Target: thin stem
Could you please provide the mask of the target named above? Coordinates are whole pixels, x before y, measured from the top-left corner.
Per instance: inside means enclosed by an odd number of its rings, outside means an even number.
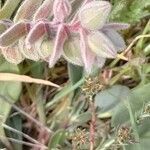
[[[40,122],[28,114],[24,111],[20,109],[20,108],[13,104],[11,99],[2,95],[0,95],[0,99],[4,100],[6,102],[11,105],[12,109],[13,108],[28,118],[32,121],[37,125],[42,128],[43,128],[50,133],[54,132],[52,131],[47,127],[45,126]]]
[[[135,38],[126,49],[125,51],[120,54],[120,55],[124,55],[128,52],[129,52],[132,47],[138,40],[142,38],[146,38],[150,37],[150,34],[146,34],[148,35],[140,35]],[[120,59],[121,58],[116,58],[110,65],[110,67],[114,67],[118,62]]]
[[[144,35],[150,31],[150,20],[149,20],[144,29],[142,34]],[[141,38],[137,43],[136,45],[136,49],[142,49],[143,41],[144,38]]]
[[[8,130],[23,136],[30,141],[36,144],[38,144],[42,146],[45,146],[43,145],[36,140],[26,134],[15,129],[7,125],[2,123],[2,125],[1,126]]]

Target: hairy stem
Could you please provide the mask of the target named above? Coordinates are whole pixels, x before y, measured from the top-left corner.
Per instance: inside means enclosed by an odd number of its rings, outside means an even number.
[[[90,98],[90,107],[92,115],[91,123],[90,124],[90,150],[94,150],[95,138],[95,133],[96,119],[95,106],[93,101],[92,100],[92,95]]]

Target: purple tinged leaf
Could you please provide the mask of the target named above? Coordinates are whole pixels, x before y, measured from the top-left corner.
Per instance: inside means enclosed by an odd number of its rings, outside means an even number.
[[[9,62],[14,64],[18,64],[24,60],[24,58],[19,49],[17,45],[16,44],[10,47],[2,48],[1,51],[5,59]]]
[[[38,20],[42,19],[49,18],[53,15],[53,0],[45,0],[43,3],[38,9],[35,14],[33,18],[33,20]]]
[[[4,20],[0,20],[0,25],[6,26],[5,27],[6,29],[13,25],[13,22],[11,20],[7,19],[2,19]]]
[[[113,43],[116,48],[117,51],[120,52],[126,48],[126,45],[124,40],[119,33],[118,34],[115,30],[111,29],[105,29],[101,31],[113,42]]]
[[[69,62],[76,65],[83,66],[83,63],[81,55],[80,47],[79,42],[80,44],[80,40],[79,37],[75,36],[71,35],[73,36],[68,37],[68,38],[65,43],[64,46],[63,57]]]
[[[98,31],[97,31],[90,33],[88,36],[88,43],[91,50],[92,51],[98,56],[100,57],[109,58],[115,58],[117,54],[117,52],[114,45],[110,39],[103,33]]]
[[[3,33],[0,35],[0,46],[2,47],[6,47],[11,45],[21,38],[22,37],[28,33],[30,25],[28,22],[20,22],[16,24],[11,27]]]
[[[6,30],[13,25],[13,22],[10,20],[4,19],[6,20],[0,20],[0,34],[1,34]]]
[[[64,43],[67,38],[67,34],[65,30],[65,27],[62,25],[61,24],[58,28],[57,33],[55,40],[54,47],[53,51],[49,59],[49,67],[55,66],[54,65],[56,62],[60,57],[63,51],[63,47]]]
[[[62,22],[66,19],[65,18],[69,16],[71,12],[71,5],[69,1],[67,0],[55,0],[54,3],[53,9],[54,17],[55,22],[56,21]]]
[[[37,47],[36,46],[38,45],[34,44],[31,48],[26,48],[25,44],[24,40],[25,42],[25,37],[24,37],[20,39],[18,45],[20,51],[24,57],[31,60],[36,61],[40,60],[40,58],[37,51]]]
[[[32,20],[33,16],[34,15],[36,11],[42,3],[43,0],[25,0],[21,5],[18,10],[14,19],[15,22],[17,22],[21,20],[26,20],[24,19],[28,20]]]
[[[85,31],[82,29],[80,29],[80,44],[81,54],[85,68],[86,72],[89,72],[87,73],[91,72],[92,67],[94,63],[96,55],[90,50],[87,40],[87,37]]]
[[[129,24],[125,23],[106,23],[108,24],[104,24],[106,25],[102,28],[106,29],[110,29],[110,28],[114,30],[124,30],[129,28],[131,26]]]
[[[111,8],[111,6],[109,2],[103,1],[93,1],[88,3],[82,7],[79,13],[79,20],[81,21],[81,25],[85,28],[90,30],[94,30],[101,29],[103,27],[107,20],[107,18],[110,12]]]
[[[27,36],[25,41],[26,45],[26,47],[30,49],[34,43],[44,36],[46,32],[46,30],[45,23],[42,21],[39,22],[32,28]]]

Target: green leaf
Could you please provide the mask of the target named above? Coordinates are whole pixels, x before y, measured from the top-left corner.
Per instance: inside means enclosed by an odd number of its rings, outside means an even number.
[[[19,131],[22,131],[22,120],[21,116],[17,115],[15,116],[14,116],[8,119],[7,121],[7,125]],[[22,139],[22,135],[15,133],[11,131],[7,130],[6,133],[9,138],[13,138],[17,140],[21,140],[22,142],[23,137]],[[22,144],[12,143],[13,148],[16,150],[22,150]]]
[[[140,142],[136,144],[137,143],[131,144],[130,143],[127,147],[126,145],[126,150],[137,150],[137,147],[140,143],[140,147],[143,148],[140,150],[149,150],[150,148],[150,143],[149,139],[143,139],[145,138],[141,139],[140,138]]]
[[[96,95],[95,100],[95,105],[99,107],[100,107],[99,117],[105,116],[107,114],[111,115],[119,106],[120,108],[120,104],[124,102],[129,94],[130,94],[130,91],[128,87],[120,85],[117,85],[113,86],[109,89],[107,89],[103,91],[102,91]]]
[[[70,79],[72,84],[74,84],[78,82],[82,77],[83,73],[83,68],[79,66],[74,65],[70,63],[68,63],[69,79]]]
[[[128,94],[128,99],[131,105],[132,110],[134,114],[135,116],[136,114],[137,113],[142,110],[143,105],[148,102],[149,102],[150,98],[150,92],[148,92],[148,89],[150,89],[150,83],[148,83],[148,84],[140,86],[132,90],[131,94],[129,96]],[[117,126],[126,122],[129,121],[129,117],[130,118],[128,110],[125,103],[122,103],[116,110],[113,114],[112,119],[112,125],[117,127]]]
[[[67,39],[64,45],[64,49],[63,54],[64,58],[69,62],[75,65],[83,66],[81,65],[83,65],[80,49],[80,43],[79,45],[80,41],[79,38],[75,36],[70,36],[69,39]]]
[[[52,135],[50,142],[49,140],[48,149],[51,150],[56,150],[54,149],[58,147],[57,146],[63,143],[66,137],[66,131],[62,129],[61,129],[57,131],[56,131],[53,136]]]
[[[0,82],[0,95],[10,97],[13,101],[14,104],[18,99],[20,95],[22,87],[21,83],[19,82],[2,82],[4,81]],[[4,124],[5,123],[11,110],[11,105],[6,102],[2,99],[0,99],[0,106],[2,106],[0,110],[0,114],[1,120]],[[10,64],[7,62],[1,59],[0,64],[0,72],[8,72],[19,73],[19,70],[17,66]],[[4,130],[0,125],[0,134],[1,136],[5,136],[5,134]]]
[[[7,0],[4,5],[0,10],[0,19],[6,19],[10,18],[15,10],[18,6],[21,1],[22,0],[14,0],[16,1],[12,0]]]

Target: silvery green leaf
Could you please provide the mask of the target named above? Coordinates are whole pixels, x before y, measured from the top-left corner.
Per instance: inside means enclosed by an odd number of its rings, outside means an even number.
[[[109,2],[103,1],[93,1],[88,3],[82,7],[79,13],[79,20],[80,20],[83,27],[87,29],[94,30],[96,30],[102,28],[106,22],[111,9],[111,6]]]
[[[96,57],[96,59],[95,64],[100,68],[102,68],[104,66],[106,59],[107,58],[100,57]]]
[[[109,29],[110,29],[110,28],[114,30],[124,30],[129,28],[131,26],[129,24],[125,23],[109,23],[105,24],[103,28],[106,29],[104,28]]]
[[[90,33],[88,36],[88,43],[90,48],[92,52],[94,52],[97,56],[107,58],[115,58],[117,54],[117,52],[114,45],[110,39],[103,33],[98,31],[97,31]]]
[[[116,48],[117,51],[120,52],[126,48],[126,45],[124,40],[122,36],[114,30],[112,29],[105,29],[101,31],[113,42],[113,43]]]
[[[55,0],[54,3],[53,7],[54,19],[57,21],[63,22],[65,19],[65,18],[69,16],[71,12],[71,5],[69,1],[67,0]]]
[[[5,32],[0,35],[0,46],[2,47],[6,47],[11,45],[21,38],[22,37],[27,33],[28,33],[28,27],[31,25],[27,22],[20,22],[16,24],[15,24],[11,27],[5,31]]]
[[[63,29],[66,28],[62,25],[61,24],[58,28],[54,44],[54,47],[51,55],[49,59],[49,67],[53,67],[54,65],[61,56],[63,52],[63,46],[65,42],[65,41],[67,38],[67,34],[65,30]]]
[[[95,61],[96,56],[90,49],[88,43],[87,35],[85,31],[82,29],[80,29],[80,43],[81,55],[85,68],[86,72],[89,73],[92,71],[92,68]]]
[[[83,66],[83,65],[80,49],[80,44],[79,46],[80,41],[78,37],[74,36],[72,36],[68,38],[68,41],[67,39],[64,45],[64,48],[63,55],[66,60],[71,63],[76,65]]]
[[[40,58],[37,52],[36,44],[35,46],[34,44],[31,48],[27,48],[25,45],[25,37],[24,37],[20,39],[18,45],[20,51],[24,57],[31,60],[38,61]]]
[[[24,1],[19,8],[15,16],[14,21],[15,22],[17,22],[21,20],[26,20],[24,19],[29,20],[30,20],[32,19],[34,14],[39,7],[42,3],[43,0],[24,0]]]
[[[6,47],[1,49],[2,54],[7,61],[14,64],[18,64],[24,60],[24,58],[19,49],[17,45],[16,44],[10,47]]]
[[[38,46],[37,47],[37,51],[39,55],[39,56],[42,60],[46,60],[47,61],[51,54],[53,50],[54,46],[54,41],[53,40],[49,40],[48,38],[44,39],[42,39],[36,43],[40,45]]]
[[[51,17],[53,13],[52,9],[53,7],[53,0],[45,0],[43,3],[38,9],[35,14],[33,18],[33,20],[37,20]]]

